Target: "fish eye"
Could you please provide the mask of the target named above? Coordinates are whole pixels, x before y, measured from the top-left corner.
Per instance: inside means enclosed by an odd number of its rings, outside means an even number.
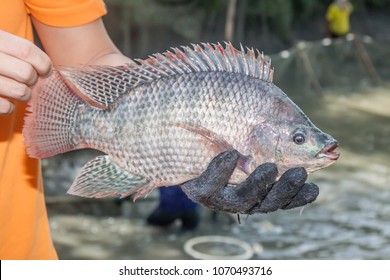
[[[301,133],[298,133],[293,136],[293,140],[295,144],[300,145],[304,143],[305,141],[305,135]]]

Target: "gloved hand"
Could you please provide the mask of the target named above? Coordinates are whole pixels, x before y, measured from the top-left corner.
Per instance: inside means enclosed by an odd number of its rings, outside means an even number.
[[[215,157],[210,163],[207,169],[197,178],[183,184],[182,188],[189,198],[214,210],[243,214],[266,213],[275,211],[279,209],[289,209],[305,205],[314,201],[320,192],[318,186],[312,183],[305,183],[307,178],[307,174],[304,168],[293,168],[288,170],[276,181],[278,173],[276,165],[272,163],[265,163],[256,168],[254,172],[243,182],[235,186],[227,185],[228,182],[236,166],[239,156],[237,151],[233,150],[224,152]]]

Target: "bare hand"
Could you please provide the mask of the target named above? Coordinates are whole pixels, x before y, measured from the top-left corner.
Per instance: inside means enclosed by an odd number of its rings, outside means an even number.
[[[39,48],[32,43],[26,40],[4,31],[0,30],[0,114],[9,114],[13,111],[14,106],[11,100],[28,101],[31,95],[31,88],[37,81],[39,76],[44,76],[50,73],[52,66],[50,58]]]

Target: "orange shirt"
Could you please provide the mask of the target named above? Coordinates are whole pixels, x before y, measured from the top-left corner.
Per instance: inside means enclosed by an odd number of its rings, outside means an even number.
[[[26,156],[21,132],[26,104],[15,102],[16,107],[14,113],[8,116],[0,116],[0,259],[57,259],[57,255],[51,240],[44,198],[41,171],[39,161]],[[31,15],[44,24],[59,27],[79,26],[96,20],[106,13],[104,3],[100,0],[11,0],[7,1],[0,1],[0,29],[14,34],[32,41],[33,39],[32,27],[30,19]]]

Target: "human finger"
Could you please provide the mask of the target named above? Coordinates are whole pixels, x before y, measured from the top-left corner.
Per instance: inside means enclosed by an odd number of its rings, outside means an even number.
[[[299,167],[287,170],[273,186],[269,192],[256,210],[256,212],[260,212],[265,213],[275,211],[280,208],[288,204],[299,191],[305,182],[307,178],[307,174],[304,168]]]
[[[31,95],[31,89],[25,84],[9,78],[8,77],[0,76],[0,95],[20,101],[27,101],[30,99]]]
[[[25,84],[31,86],[35,84],[38,78],[38,74],[32,65],[24,61],[12,56],[0,52],[0,76],[4,76]]]
[[[258,206],[266,195],[269,189],[275,181],[278,173],[276,165],[273,163],[264,163],[255,169],[248,177],[245,181],[237,185],[228,185],[220,189],[220,192],[215,192],[212,198],[214,202],[209,204],[214,205],[213,209],[221,210],[232,213],[242,213],[251,214],[253,209]]]
[[[224,186],[226,185],[232,174],[236,166],[239,156],[238,152],[234,150],[226,151],[221,153],[212,159],[207,168],[196,180],[204,184],[209,184],[213,185],[216,184],[220,185],[222,181]]]
[[[9,114],[13,112],[14,108],[14,105],[9,101],[5,99],[0,97],[0,114],[3,115]]]
[[[248,177],[245,181],[237,185],[237,195],[242,196],[240,195],[251,196],[257,200],[262,200],[264,196],[268,193],[269,189],[276,180],[278,173],[277,166],[273,163],[264,163],[257,167]]]
[[[288,204],[282,207],[282,209],[290,209],[306,205],[316,200],[316,199],[319,194],[319,188],[316,184],[312,183],[305,183],[299,191]]]
[[[29,41],[4,31],[0,30],[0,53],[3,53],[12,56],[28,63],[34,68],[39,75],[46,75],[50,73],[52,68],[52,63],[48,55],[44,52],[38,47]]]
[[[182,185],[182,189],[192,200],[208,205],[210,197],[213,197],[219,193],[221,189],[225,187],[229,180],[236,166],[239,157],[239,153],[234,150],[230,151],[226,151],[221,153],[212,159],[205,171],[198,177],[192,180],[187,182]]]

